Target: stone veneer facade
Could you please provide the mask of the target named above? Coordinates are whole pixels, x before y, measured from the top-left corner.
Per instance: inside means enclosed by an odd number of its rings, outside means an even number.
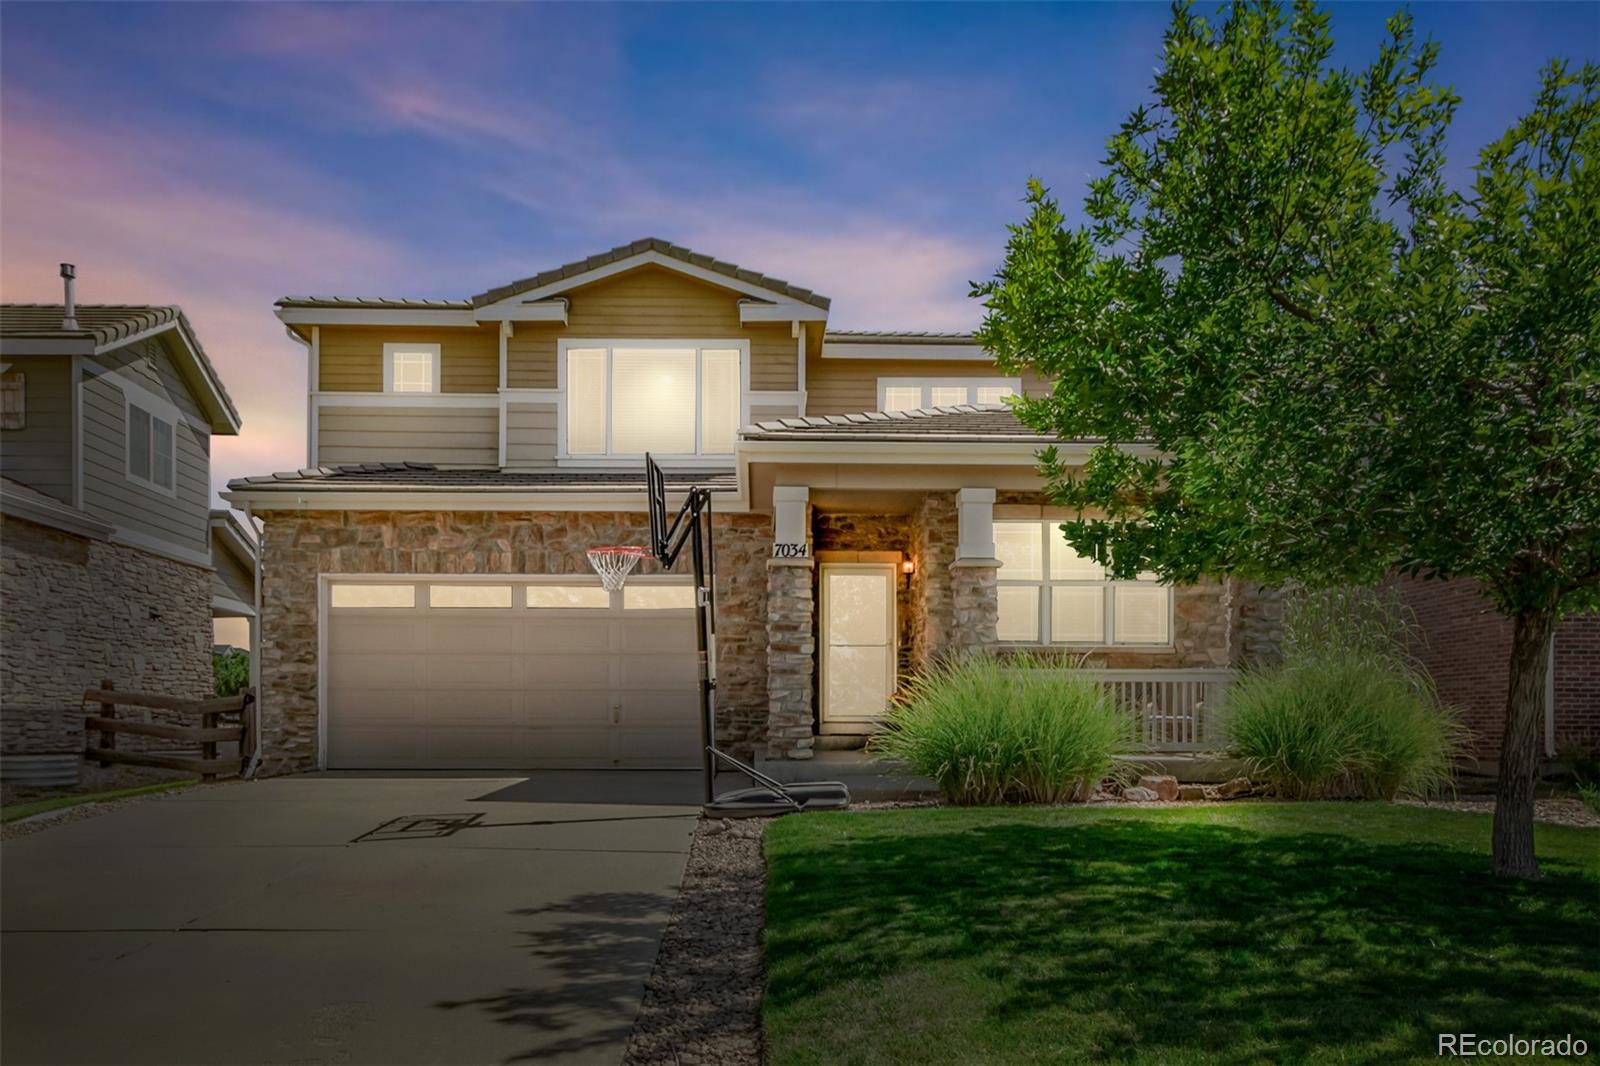
[[[0,615],[0,705],[0,749],[9,755],[74,752],[84,748],[82,693],[109,678],[119,688],[190,698],[204,698],[213,692],[211,656],[211,570],[130,547],[78,536],[16,518],[0,518],[0,581],[5,589]],[[117,746],[132,749],[171,747],[169,743],[124,735]],[[161,714],[122,711],[159,721]]]
[[[584,551],[597,544],[646,544],[648,537],[646,516],[632,513],[416,511],[266,511],[255,514],[263,520],[260,684],[267,773],[314,768],[318,757],[318,576],[325,574],[592,574]],[[766,557],[771,553],[771,523],[767,515],[718,513],[714,519],[717,584],[718,685],[717,696],[719,742],[734,754],[748,757],[766,733],[768,714]],[[660,572],[651,559],[640,564],[639,573]]]

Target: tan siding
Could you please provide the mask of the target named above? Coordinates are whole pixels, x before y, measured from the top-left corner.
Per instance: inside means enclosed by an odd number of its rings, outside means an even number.
[[[88,378],[83,385],[84,425],[83,448],[85,510],[120,527],[164,540],[204,556],[209,550],[209,438],[181,419],[176,426],[176,498],[135,482],[127,477],[125,413],[122,389],[114,382],[102,376]]]
[[[378,462],[421,462],[461,466],[495,466],[498,461],[498,409],[494,407],[349,407],[325,406],[318,410],[318,462],[323,464]]]
[[[7,370],[20,371],[24,376],[24,427],[19,429],[0,431],[0,474],[68,504],[72,504],[72,425],[71,358],[67,357],[8,357],[2,361]]]
[[[849,414],[875,410],[878,406],[877,383],[879,378],[911,378],[1008,377],[991,362],[983,361],[827,359],[814,358],[807,362],[807,415]],[[1041,395],[1048,391],[1045,381],[1036,375],[1023,375],[1023,391],[1028,396]]]
[[[557,442],[557,406],[553,404],[507,404],[506,446],[507,465],[521,467],[554,467]]]
[[[785,405],[752,405],[750,412],[750,421],[757,422],[797,416],[799,412],[795,403]]]
[[[751,352],[751,388],[762,390],[795,390],[797,344],[787,323],[742,324],[739,320],[739,293],[651,265],[583,286],[564,294],[569,301],[569,323],[518,323],[508,345],[508,386],[515,388],[553,388],[557,385],[556,356],[559,339],[654,339],[749,340]]]
[[[439,344],[441,348],[441,391],[448,393],[495,393],[499,383],[497,326],[491,325],[479,328],[435,329],[408,327],[322,326],[319,332],[319,388],[323,391],[381,392],[383,388],[383,346],[387,343]]]

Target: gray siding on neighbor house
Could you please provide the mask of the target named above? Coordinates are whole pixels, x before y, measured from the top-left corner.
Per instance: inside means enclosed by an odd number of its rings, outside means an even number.
[[[72,395],[71,388],[72,358],[67,356],[8,357],[1,361],[7,371],[20,371],[24,376],[24,428],[0,431],[0,474],[69,505],[73,503]]]
[[[209,551],[209,435],[195,428],[189,420],[180,418],[175,428],[176,495],[170,495],[130,479],[127,474],[125,397],[123,388],[111,376],[86,374],[83,384],[83,438],[84,509],[126,530],[158,539],[204,557]]]
[[[558,409],[555,403],[528,404],[507,403],[506,466],[529,467],[550,467],[555,465]]]
[[[212,536],[212,561],[215,568],[213,579],[213,595],[237,600],[247,605],[254,605],[254,578],[251,570],[220,542],[220,538]]]
[[[499,454],[498,407],[384,406],[324,406],[317,409],[317,463],[325,464],[410,461],[459,466],[496,466]]]
[[[143,340],[94,357],[96,363],[126,377],[157,396],[165,399],[185,414],[207,425],[209,421],[176,367],[160,336]],[[164,336],[174,336],[170,330]]]

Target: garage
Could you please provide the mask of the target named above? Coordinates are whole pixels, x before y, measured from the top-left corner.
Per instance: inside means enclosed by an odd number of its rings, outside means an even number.
[[[634,578],[621,592],[607,592],[588,574],[532,578],[391,575],[366,578],[324,578],[321,601],[323,741],[328,768],[499,769],[696,766],[699,740],[693,588],[684,577]]]

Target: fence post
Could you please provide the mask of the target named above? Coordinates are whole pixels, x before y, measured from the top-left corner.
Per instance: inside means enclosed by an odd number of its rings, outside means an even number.
[[[99,748],[104,749],[114,750],[116,746],[116,735],[114,731],[101,730]],[[102,712],[105,717],[116,719],[116,705],[112,703],[102,705]],[[101,688],[108,691],[114,690],[115,686],[113,679],[102,679]],[[99,764],[102,768],[111,766],[111,759],[101,759]]]

